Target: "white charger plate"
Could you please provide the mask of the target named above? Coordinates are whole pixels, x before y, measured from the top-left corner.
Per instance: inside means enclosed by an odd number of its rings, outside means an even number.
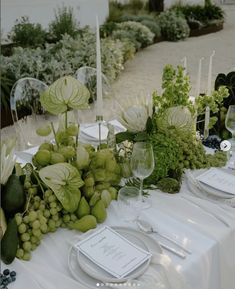
[[[79,251],[78,252],[77,257],[78,263],[83,271],[90,276],[96,279],[100,280],[104,283],[109,283],[113,282],[118,283],[124,282],[128,280],[137,278],[144,273],[147,269],[150,263],[151,259],[146,260],[144,263],[134,270],[129,274],[123,278],[117,278],[113,276],[97,265],[91,260]],[[120,229],[116,229],[117,232],[123,236],[128,240],[142,249],[143,249],[149,252],[148,248],[147,247],[144,243],[143,241],[131,234],[125,230]]]
[[[97,289],[97,284],[101,284],[103,289],[107,289],[111,287],[105,286],[105,284],[101,280],[88,275],[81,267],[78,261],[78,251],[72,246],[69,252],[68,257],[68,266],[71,273],[75,280],[76,280],[85,286],[86,286],[91,289]],[[121,234],[126,234],[126,238],[128,234],[128,236],[132,236],[133,241],[134,237],[144,244],[144,245],[150,253],[151,252],[158,253],[162,253],[162,250],[160,246],[157,242],[157,241],[152,238],[148,235],[134,229],[125,227],[111,227],[115,230]],[[116,283],[118,279],[115,279]],[[148,266],[147,268],[144,270],[147,270]]]
[[[206,184],[196,179],[196,177],[197,177],[207,171],[205,170],[201,170],[199,174],[193,176],[195,180],[198,184],[207,194],[212,195],[216,197],[226,199],[230,199],[235,197],[235,195],[228,193],[212,186]],[[228,169],[225,169],[221,168],[221,171],[226,171],[226,173],[230,174],[235,177],[235,173],[232,171]]]

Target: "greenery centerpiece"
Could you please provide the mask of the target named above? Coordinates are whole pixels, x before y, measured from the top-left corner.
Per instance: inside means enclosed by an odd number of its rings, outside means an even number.
[[[40,243],[45,234],[56,231],[60,227],[78,230],[82,232],[95,228],[98,223],[102,223],[107,217],[106,209],[112,200],[116,199],[118,187],[122,177],[126,177],[131,173],[128,169],[128,160],[131,154],[133,143],[139,141],[148,141],[152,143],[156,166],[151,176],[146,179],[145,186],[155,185],[165,192],[174,193],[179,191],[182,175],[185,168],[195,169],[223,165],[226,161],[226,156],[221,152],[217,152],[213,155],[206,154],[200,138],[196,134],[196,115],[203,114],[206,104],[215,111],[228,93],[226,88],[221,87],[211,95],[204,98],[198,97],[194,104],[189,98],[189,92],[190,88],[188,76],[184,75],[182,66],[175,69],[168,64],[163,71],[163,92],[161,96],[156,92],[146,100],[141,98],[134,104],[123,110],[120,120],[128,131],[116,135],[116,140],[119,146],[118,150],[100,147],[97,151],[92,145],[79,143],[79,126],[71,115],[74,109],[87,108],[90,95],[86,87],[77,80],[70,76],[62,77],[52,84],[40,97],[41,104],[46,111],[60,116],[60,123],[57,130],[52,123],[39,129],[37,133],[43,136],[53,132],[55,141],[42,143],[33,157],[31,162],[22,167],[15,163],[12,147],[3,146],[1,152],[1,162],[3,175],[1,179],[2,189],[0,218],[3,237],[1,241],[2,260],[7,264],[11,263],[15,257],[25,260],[29,260],[32,252]]]
[[[162,87],[163,91],[160,96],[155,90],[152,95],[152,99],[144,99],[137,104],[130,106],[123,110],[119,120],[128,130],[116,135],[117,144],[126,141],[133,143],[139,141],[147,141],[151,142],[153,147],[156,165],[154,171],[150,177],[145,180],[145,186],[155,185],[163,191],[170,193],[174,193],[179,191],[182,177],[184,169],[196,169],[205,168],[213,166],[223,166],[226,161],[226,154],[217,150],[213,155],[206,153],[200,137],[196,132],[196,125],[197,117],[204,114],[207,105],[210,107],[212,112],[218,111],[220,103],[222,103],[224,98],[228,96],[228,91],[225,87],[221,87],[211,95],[202,97],[202,96],[197,97],[194,103],[189,97],[190,85],[188,76],[184,74],[183,68],[179,65],[176,70],[170,64],[164,67]],[[211,127],[217,120],[214,116],[209,123]]]

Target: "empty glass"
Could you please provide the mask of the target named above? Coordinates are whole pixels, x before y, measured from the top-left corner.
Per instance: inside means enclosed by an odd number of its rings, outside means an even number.
[[[225,125],[228,130],[232,133],[232,150],[235,154],[235,105],[230,105],[228,109],[228,110],[225,121]]]
[[[133,147],[133,149],[131,159],[131,168],[134,176],[140,179],[140,194],[142,197],[142,208],[146,208],[150,206],[150,203],[143,199],[143,180],[147,177],[151,175],[154,169],[154,156],[152,147],[151,143],[145,142],[136,142]]]
[[[142,204],[141,198],[140,191],[138,188],[129,186],[125,186],[120,189],[118,193],[118,207],[121,217],[126,221],[135,221],[138,217],[141,207],[141,202]]]

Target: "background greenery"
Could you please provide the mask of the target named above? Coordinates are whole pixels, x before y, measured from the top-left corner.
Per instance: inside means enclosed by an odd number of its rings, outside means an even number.
[[[55,19],[52,20],[47,29],[43,29],[41,25],[36,23],[30,23],[27,16],[17,20],[8,37],[11,45],[6,47],[2,46],[1,53],[1,103],[4,108],[9,107],[9,97],[11,89],[15,81],[23,77],[34,77],[50,84],[58,78],[64,75],[74,75],[79,68],[83,66],[96,67],[95,46],[95,34],[87,27],[81,29],[78,22],[75,19],[72,8],[63,6],[55,12]],[[224,14],[221,8],[213,4],[208,4],[204,6],[176,5],[171,9],[161,13],[149,11],[149,6],[140,0],[132,0],[127,4],[121,4],[114,1],[110,2],[110,11],[108,19],[101,27],[102,65],[103,73],[108,76],[110,81],[114,80],[123,69],[125,61],[134,57],[134,55],[138,50],[147,46],[162,38],[171,41],[176,41],[187,38],[193,21],[207,26],[211,21],[223,21]]]

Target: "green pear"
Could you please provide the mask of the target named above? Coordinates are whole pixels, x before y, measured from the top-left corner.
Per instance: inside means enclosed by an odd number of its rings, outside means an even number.
[[[110,193],[112,200],[116,200],[117,198],[117,189],[111,186],[111,187],[108,188],[109,193]]]
[[[103,202],[106,208],[108,207],[112,199],[110,194],[108,190],[103,190],[101,193],[101,199]]]
[[[93,195],[95,191],[94,190],[93,186],[91,187],[84,186],[83,185],[82,190],[86,198],[90,199]]]
[[[91,229],[92,229],[96,228],[97,224],[97,222],[96,218],[92,215],[88,215],[84,216],[80,219],[75,221],[75,222],[67,224],[70,229],[74,229],[78,230],[82,232],[85,232]]]
[[[106,211],[105,206],[102,200],[99,200],[91,210],[91,214],[96,217],[97,222],[100,223],[104,222],[104,220],[105,220],[107,216],[107,212]]]
[[[108,189],[110,187],[110,183],[108,182],[100,182],[102,183],[98,183],[95,187],[98,191],[103,191],[101,190]]]
[[[95,185],[95,181],[93,176],[91,175],[93,174],[90,174],[86,176],[84,180],[85,186],[90,187],[91,187]]]
[[[86,215],[89,215],[90,213],[90,207],[84,196],[83,196],[80,201],[77,209],[75,213],[79,219]]]
[[[91,198],[89,202],[90,207],[91,206],[94,206],[97,202],[98,201],[100,200],[100,193],[97,191],[96,191]]]

